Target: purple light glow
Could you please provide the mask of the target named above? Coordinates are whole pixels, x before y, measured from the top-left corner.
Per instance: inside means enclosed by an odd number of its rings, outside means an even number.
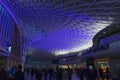
[[[14,15],[8,8],[4,3],[2,0],[0,0],[0,2],[9,13],[16,23],[18,25],[19,25],[18,27],[21,33],[21,27],[19,27],[20,25],[17,20]]]
[[[37,50],[41,50],[57,54],[62,54],[71,52],[78,51],[85,49],[91,46],[92,46],[92,39],[95,34],[107,26],[112,23],[113,17],[106,15],[106,13],[109,14],[106,11],[113,8],[113,7],[117,5],[119,1],[115,1],[114,5],[112,2],[106,1],[98,1],[98,2],[95,0],[87,2],[83,2],[80,0],[72,0],[68,1],[56,0],[51,2],[50,0],[42,1],[37,1],[39,0],[32,2],[31,0],[25,1],[17,1],[17,0],[13,2],[9,0],[2,0],[2,3],[4,3],[10,12],[14,14],[15,15],[13,15],[15,19],[21,26],[25,34],[24,36],[29,40],[28,44],[30,44],[29,46]],[[100,6],[93,7],[93,5],[100,5],[104,6],[104,9],[102,11]],[[113,6],[105,6],[103,5],[106,4],[110,4]],[[109,17],[111,20],[106,19]],[[38,28],[37,28],[34,26],[38,26]],[[99,10],[99,12],[97,11],[95,10]],[[102,14],[102,18],[101,16]]]
[[[53,25],[56,26],[45,38],[46,39],[36,41],[38,40],[36,39],[35,41],[37,42],[31,43],[31,46],[37,49],[38,50],[45,50],[45,51],[47,50],[49,52],[62,54],[71,52],[78,51],[88,48],[91,46],[92,46],[92,39],[95,34],[100,30],[103,28],[105,28],[105,26],[109,25],[107,24],[93,24],[96,26],[89,26],[85,28],[81,28],[83,27],[81,26],[85,26],[84,27],[86,26],[84,25],[83,24],[85,24],[87,23],[84,23],[81,25],[80,23],[78,24],[74,23],[75,19],[72,23],[71,21],[71,24],[66,24],[66,22],[64,22],[60,23],[64,25],[60,25],[59,26],[60,22],[54,22],[56,23],[55,25],[54,23],[50,25],[53,26]],[[101,28],[98,27],[101,26]],[[39,46],[38,44],[39,42]],[[68,27],[65,27],[66,26]]]

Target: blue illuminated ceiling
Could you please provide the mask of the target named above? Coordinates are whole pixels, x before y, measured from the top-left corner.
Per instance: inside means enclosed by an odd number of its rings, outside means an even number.
[[[92,39],[97,32],[109,25],[119,16],[120,16],[120,0],[1,0],[1,1],[11,12],[15,18],[16,22],[20,24],[21,28],[21,29],[24,33],[25,37],[31,41],[30,44],[31,48],[38,51],[38,53],[45,52],[43,51],[50,53],[59,54],[63,54],[71,52],[79,51],[87,48],[91,46],[92,46]]]

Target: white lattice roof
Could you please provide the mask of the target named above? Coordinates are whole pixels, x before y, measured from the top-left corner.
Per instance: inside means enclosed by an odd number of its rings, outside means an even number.
[[[92,39],[97,32],[114,22],[115,22],[116,18],[120,17],[120,0],[1,0],[1,1],[10,11],[13,15],[16,21],[22,26],[21,29],[22,30],[24,31],[26,37],[30,39],[31,43],[30,41],[31,48],[34,48],[34,50],[43,51],[50,53],[61,54],[77,51],[79,51],[87,48],[91,46],[92,46]]]

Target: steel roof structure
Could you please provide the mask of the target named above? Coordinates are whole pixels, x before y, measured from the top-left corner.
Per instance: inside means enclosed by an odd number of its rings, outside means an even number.
[[[113,23],[117,22],[117,18],[119,18],[120,16],[120,0],[1,0],[0,2],[7,8],[13,17],[15,21],[19,24],[20,28],[20,29],[26,38],[29,42],[29,46],[31,50],[30,49],[29,54],[34,54],[38,55],[40,53],[51,53],[57,55],[64,54],[77,51],[80,51],[84,49],[88,48],[92,46],[92,40],[95,34],[99,32],[101,30]]]

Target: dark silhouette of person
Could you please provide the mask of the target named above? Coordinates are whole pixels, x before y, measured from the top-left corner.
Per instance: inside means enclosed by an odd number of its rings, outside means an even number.
[[[3,67],[0,69],[0,80],[7,80],[7,73]]]
[[[44,80],[47,80],[48,73],[47,66],[44,70],[43,76],[44,74]]]
[[[89,75],[87,66],[86,68],[83,68],[83,77],[84,77],[88,80]]]
[[[63,76],[63,71],[62,67],[60,67],[58,72],[59,76],[59,80],[62,80]]]
[[[20,64],[17,68],[17,70],[14,76],[14,80],[25,80],[24,72],[22,72],[22,66]]]
[[[41,70],[37,70],[36,73],[36,79],[38,80],[42,80],[42,75]]]
[[[83,80],[83,69],[81,68],[78,69],[78,74],[80,78],[80,80]]]
[[[106,79],[109,80],[110,78],[110,70],[108,66],[106,69]]]
[[[72,80],[72,73],[73,73],[72,69],[68,66],[67,72],[69,80]]]
[[[30,74],[30,71],[28,67],[26,70],[27,75],[28,74]]]
[[[14,66],[12,66],[9,71],[9,73],[12,77],[14,75],[16,71],[16,67]]]
[[[50,74],[49,79],[49,80],[53,80],[51,79],[54,78],[54,71],[51,67],[48,72]]]
[[[31,73],[30,71],[31,79],[35,73],[35,71],[32,67],[31,69]]]
[[[56,67],[55,76],[56,80],[59,80],[59,69],[60,68]]]
[[[95,72],[96,74],[95,69],[94,67],[92,68],[88,68],[88,80],[96,80],[96,75]]]
[[[104,80],[103,73],[103,71],[101,67],[99,69],[99,74],[101,79],[102,77],[102,80]]]

